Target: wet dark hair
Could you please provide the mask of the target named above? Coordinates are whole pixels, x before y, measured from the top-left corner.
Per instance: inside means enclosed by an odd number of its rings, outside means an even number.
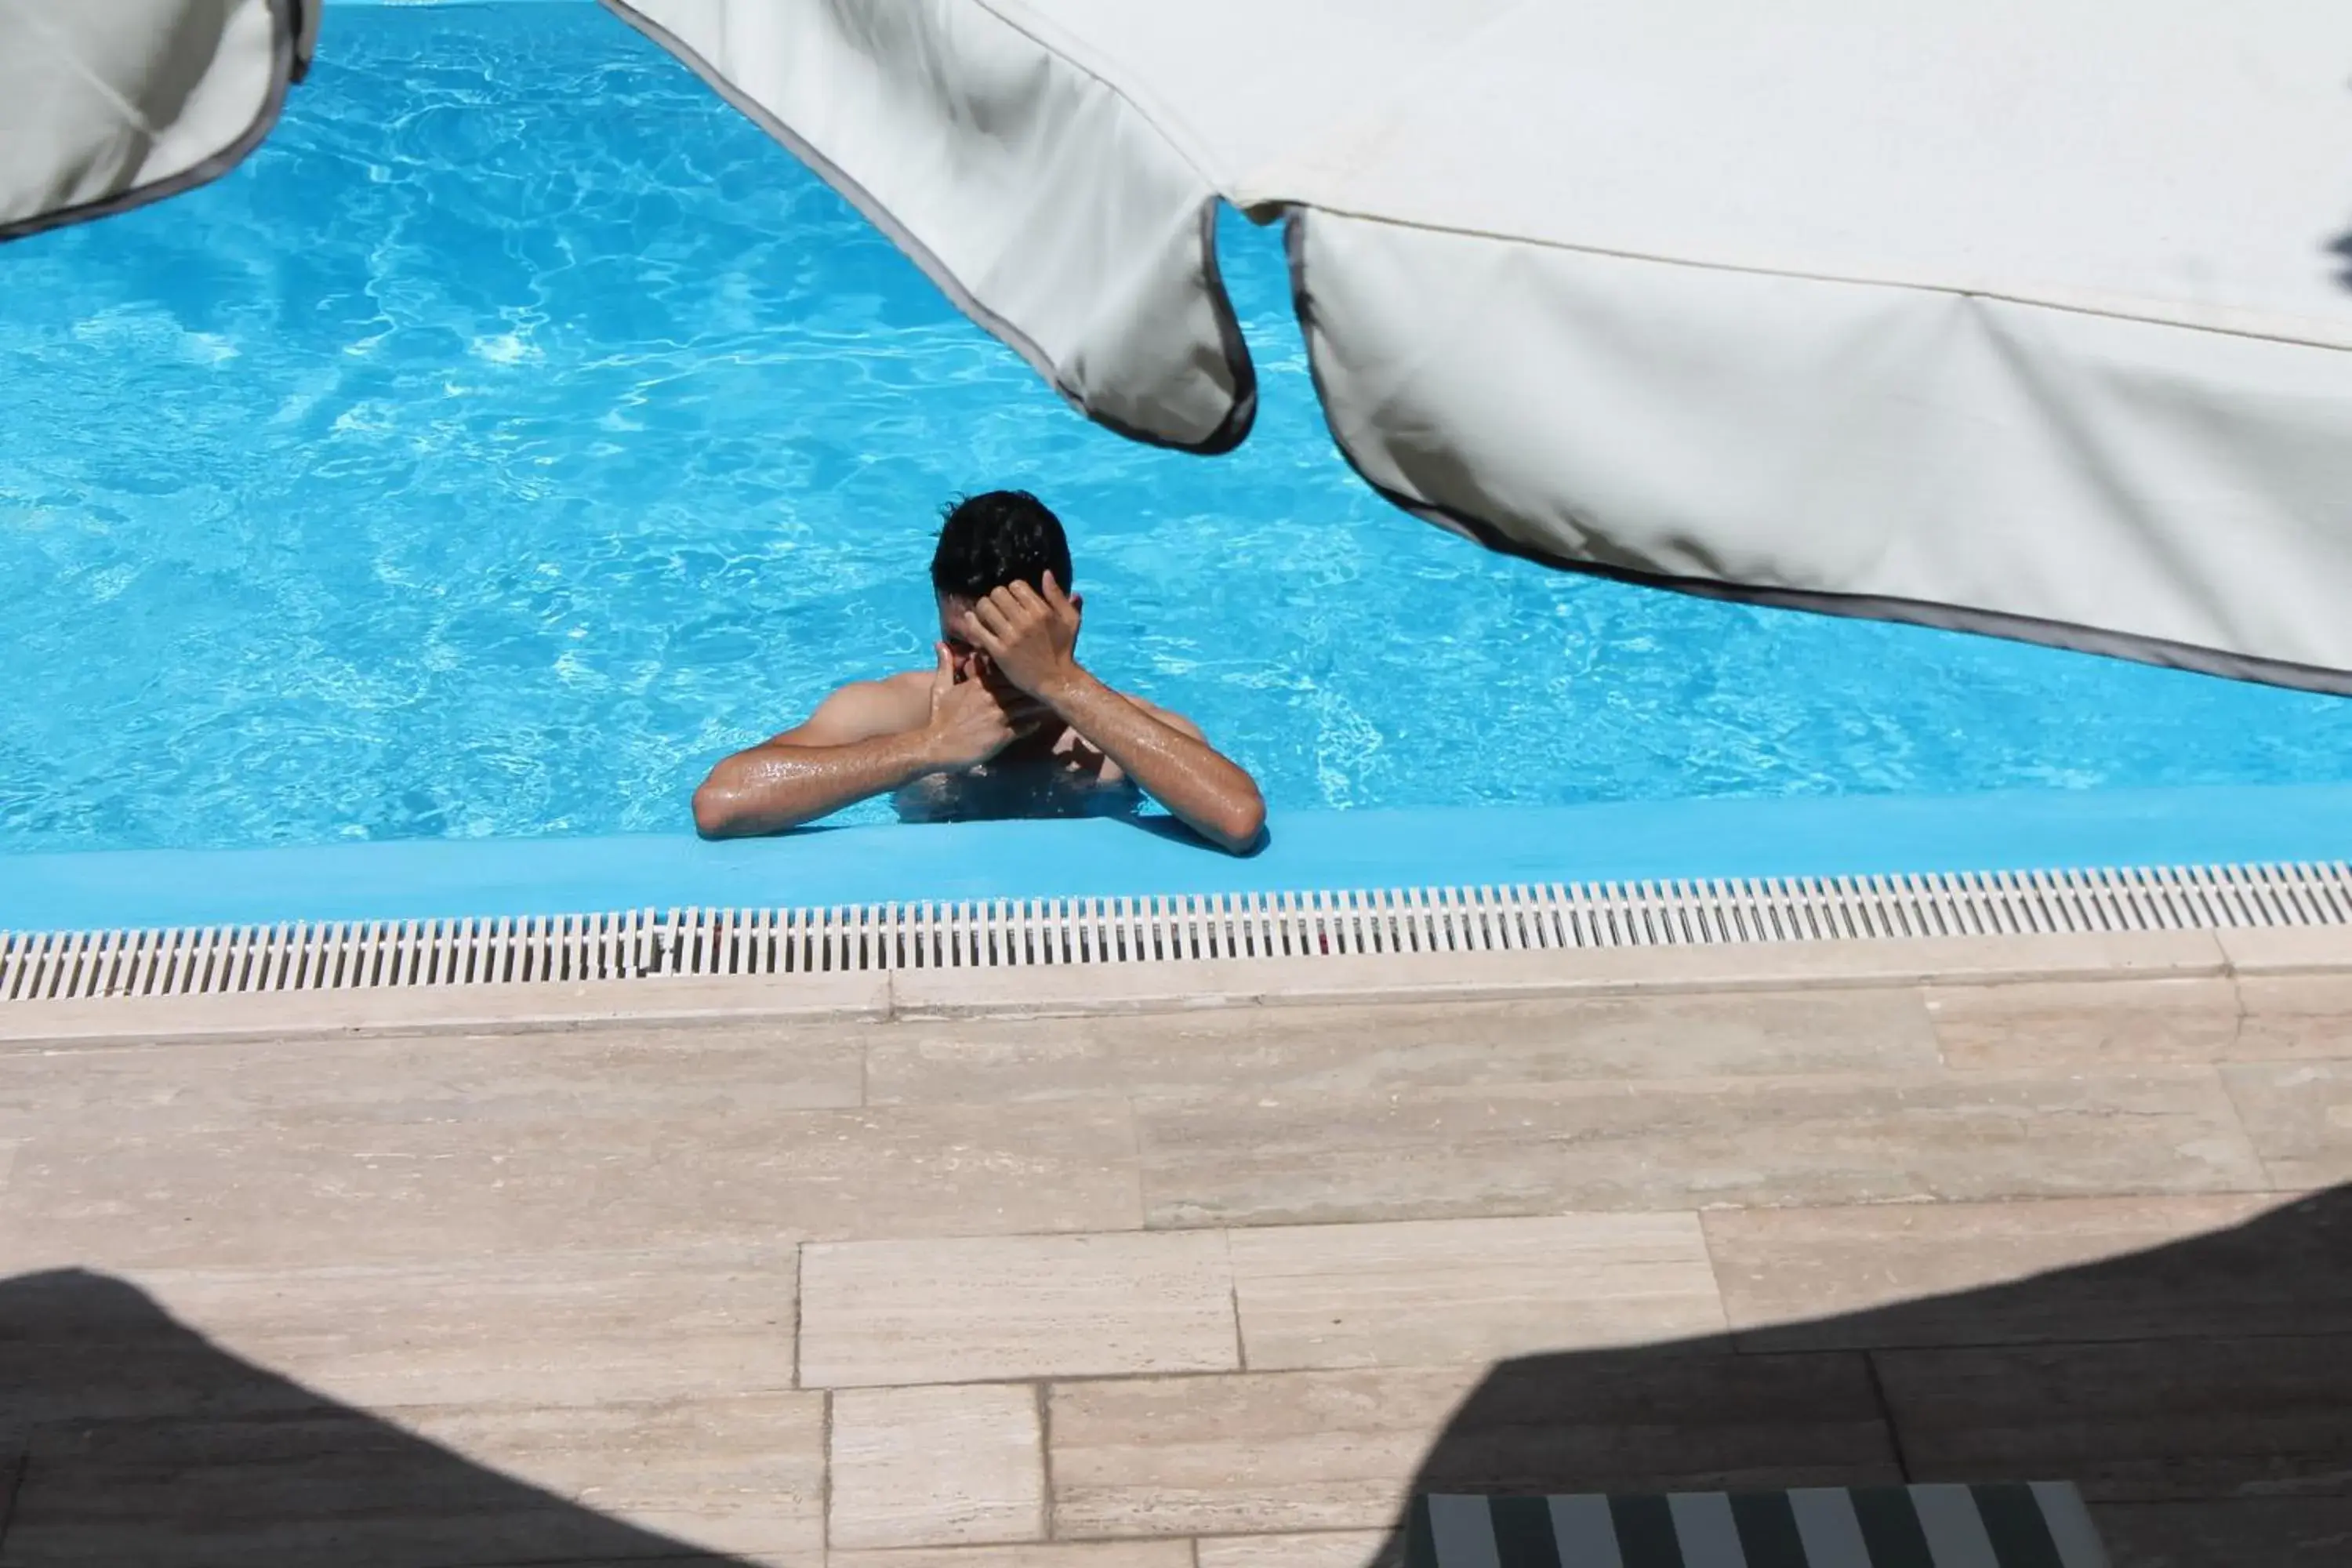
[[[1044,576],[1049,570],[1066,593],[1071,585],[1071,560],[1061,521],[1036,497],[1024,490],[997,490],[961,499],[947,509],[930,571],[936,595],[976,600],[1015,580],[1042,591]]]

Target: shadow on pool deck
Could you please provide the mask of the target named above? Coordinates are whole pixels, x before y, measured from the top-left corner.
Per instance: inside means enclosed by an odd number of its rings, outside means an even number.
[[[2082,1486],[2119,1568],[2204,1564],[2239,1568],[2306,1568],[2352,1562],[2352,1187],[2339,1187],[2209,1236],[2011,1283],[1749,1332],[1620,1351],[1533,1356],[1498,1363],[1456,1411],[1420,1467],[1415,1491],[1509,1493],[1619,1492],[2067,1479]],[[1383,1561],[1402,1555],[1396,1529]]]
[[[234,1563],[245,1568],[361,1568],[695,1558],[695,1546],[632,1526],[503,1475],[222,1351],[128,1283],[92,1272],[58,1271],[0,1280],[0,1446],[12,1494],[0,1504],[0,1560],[11,1564],[106,1564],[112,1568],[177,1568]]]
[[[1426,1490],[1567,1492],[2072,1479],[2092,1498],[2119,1568],[2200,1564],[2293,1568],[2352,1562],[2352,1188],[2338,1188],[2221,1233],[2018,1282],[1732,1336],[1499,1363],[1435,1437],[1415,1481]],[[0,1281],[0,1454],[16,1455],[0,1552],[7,1563],[103,1563],[121,1568],[229,1563],[260,1568],[599,1563],[653,1557],[731,1563],[510,1479],[221,1351],[121,1280],[59,1271]]]

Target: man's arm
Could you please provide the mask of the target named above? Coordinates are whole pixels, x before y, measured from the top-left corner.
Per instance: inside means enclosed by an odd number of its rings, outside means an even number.
[[[1055,688],[1047,706],[1168,810],[1201,836],[1233,854],[1245,854],[1256,846],[1264,827],[1265,807],[1258,789],[1247,773],[1215,750],[1191,721],[1123,695],[1079,667],[1069,683]]]
[[[1048,573],[1043,595],[1021,582],[996,590],[975,605],[961,632],[1017,687],[1030,694],[1118,764],[1139,786],[1197,833],[1232,853],[1245,853],[1257,844],[1265,815],[1261,795],[1246,772],[1214,750],[1193,725],[1117,693],[1078,665],[1073,654],[1078,621],[1076,608]]]
[[[956,682],[948,651],[941,646],[926,704],[911,699],[905,687],[888,682],[859,682],[835,692],[800,726],[718,763],[692,799],[697,829],[706,839],[772,834],[814,820],[859,800],[898,788],[929,773],[966,769],[985,761],[1043,721],[1041,710],[1007,706],[978,681]]]

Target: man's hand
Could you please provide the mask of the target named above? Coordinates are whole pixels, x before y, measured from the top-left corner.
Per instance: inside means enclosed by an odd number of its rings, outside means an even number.
[[[985,763],[1009,745],[1039,729],[1046,715],[1035,700],[1017,695],[1009,700],[981,679],[958,680],[952,654],[943,643],[936,646],[938,661],[929,693],[929,717],[924,731],[928,755],[940,766],[955,772]]]
[[[985,655],[1008,681],[1034,699],[1051,705],[1065,696],[1080,674],[1073,651],[1079,626],[1079,610],[1048,572],[1043,578],[1043,594],[1020,581],[996,589],[976,603],[957,630],[964,639]]]

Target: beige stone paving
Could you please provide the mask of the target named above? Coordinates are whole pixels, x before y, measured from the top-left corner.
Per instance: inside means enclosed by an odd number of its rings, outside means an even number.
[[[1367,1035],[1363,1007],[1313,1005],[1124,1016],[904,1023],[872,1032],[866,1090],[875,1103],[1063,1099],[1106,1093],[1156,1099],[1229,1098],[1246,1090],[1286,1098],[1377,1098],[1437,1089],[1635,1079],[1931,1069],[1938,1065],[1937,1037],[1916,992],[1899,989],[1750,995],[1705,994],[1386,1005],[1379,1031]]]
[[[2202,1568],[2221,1564],[2259,1565],[2263,1568],[2336,1568],[2352,1558],[2352,1501],[2340,1497],[2253,1497],[2224,1505],[2178,1503],[2104,1505],[2097,1518],[2113,1563],[2137,1568]]]
[[[2352,982],[2336,975],[2242,975],[2237,983],[2243,1017],[2238,1056],[2245,1059],[2342,1058],[2352,1055]]]
[[[2114,947],[2140,966],[2129,979],[2015,979],[1988,950],[1981,985],[1851,984],[1832,989],[1245,1007],[1049,1019],[742,1020],[562,1032],[196,1040],[0,1050],[0,1445],[30,1458],[0,1543],[0,1568],[41,1563],[508,1563],[726,1561],[866,1568],[1359,1568],[1377,1554],[1412,1484],[1723,1487],[2065,1472],[2085,1481],[2122,1567],[2351,1560],[2352,1378],[2352,1237],[2295,1194],[2352,1180],[2352,996],[2340,939],[2236,933]]]
[[[1048,1390],[1056,1528],[1075,1535],[1186,1535],[1373,1529],[1386,1521],[1430,1439],[1483,1374],[1483,1363],[1465,1366],[1372,1371],[1232,1374],[1224,1377],[1143,1379],[1057,1384]]]
[[[2352,1423],[2352,1334],[2137,1340],[2056,1349],[2042,1344],[1895,1349],[1872,1356],[1893,1422],[1903,1431],[1906,1458],[1921,1476],[2067,1474],[2094,1502],[2159,1502],[2185,1496],[2225,1499],[2300,1492],[2343,1494],[2347,1423]]]
[[[1229,1232],[1234,1296],[1247,1365],[1255,1370],[1475,1364],[1511,1355],[1594,1348],[1722,1332],[1727,1327],[1705,1237],[1694,1214],[1571,1215],[1573,1215],[1246,1229]]]
[[[0,1132],[98,1131],[126,1137],[150,1128],[181,1136],[204,1130],[461,1123],[481,1131],[532,1125],[559,1109],[574,1124],[615,1121],[625,1124],[854,1107],[861,1104],[865,1035],[855,1026],[770,1026],[753,1029],[655,1027],[637,1030],[174,1042],[9,1054],[0,1072]]]
[[[1336,1531],[1324,1533],[1202,1538],[1195,1543],[1198,1568],[1365,1568],[1387,1542],[1384,1533],[1376,1531]]]
[[[824,1559],[829,1568],[1195,1568],[1192,1546],[1184,1541],[1163,1541],[1034,1543],[959,1548],[922,1548],[875,1551],[835,1551]],[[1348,1568],[1361,1568],[1360,1560]]]
[[[1959,1069],[2203,1063],[2233,1059],[2239,1051],[2242,1020],[2239,984],[2225,976],[2117,981],[2096,984],[2045,983],[1929,988],[1926,1002],[1946,1063]]]
[[[2152,1300],[2154,1282],[2127,1268],[2068,1291],[1995,1302],[1939,1300],[1946,1293],[2081,1264],[2125,1259],[2147,1249],[2225,1229],[2277,1206],[2274,1194],[2207,1196],[2035,1198],[1981,1203],[1710,1211],[1702,1219],[1727,1314],[1734,1329],[1773,1345],[1854,1348],[1915,1343],[2030,1342],[2072,1331],[2087,1317],[2105,1338],[2146,1332],[2152,1316],[2176,1325],[2190,1310],[2202,1310],[2210,1332],[2286,1331],[2308,1327],[2318,1304],[2344,1300],[2344,1326],[2352,1328],[2352,1257],[2315,1250],[2296,1257],[2250,1258],[2241,1270],[2189,1282],[2203,1295],[2191,1299],[2176,1281]]]
[[[845,1386],[1238,1370],[1233,1276],[1223,1235],[1200,1232],[811,1245],[803,1250],[801,1376],[807,1386]]]
[[[2214,1068],[2201,1066],[2129,1069],[1916,1073],[1599,1084],[1526,1084],[1508,1090],[1445,1089],[1370,1097],[1296,1096],[1138,1101],[1148,1223],[1156,1226],[1313,1223],[1717,1205],[1804,1205],[2109,1193],[2257,1191],[2270,1184]]]
[[[736,1245],[646,1251],[518,1252],[457,1261],[278,1268],[140,1268],[124,1272],[172,1314],[205,1331],[217,1347],[361,1407],[509,1404],[580,1405],[665,1400],[683,1389],[765,1393],[794,1388],[794,1255],[793,1247]],[[125,1354],[120,1340],[79,1353]],[[11,1348],[0,1344],[0,1369],[8,1367]]]
[[[529,1561],[542,1542],[605,1533],[577,1518],[576,1500],[651,1531],[674,1531],[709,1550],[777,1562],[809,1562],[824,1550],[822,1394],[675,1399],[656,1405],[402,1408],[399,1426],[435,1448],[488,1458],[522,1487],[430,1470],[381,1438],[367,1419],[341,1412],[272,1413],[268,1418],[122,1422],[70,1429],[33,1447],[0,1561],[122,1565],[187,1561],[334,1561],[356,1525],[379,1561],[429,1562]]]
[[[62,1128],[20,1143],[10,1174],[8,1226],[0,1238],[0,1267],[69,1259],[101,1264],[290,1266],[315,1259],[324,1237],[340,1262],[404,1262],[513,1251],[756,1240],[1129,1228],[1141,1221],[1132,1115],[1125,1101],[1105,1100],[1034,1108],[971,1105],[583,1119],[557,1096],[532,1116],[482,1127],[453,1115],[392,1123],[338,1113],[199,1126],[187,1135]],[[163,1052],[173,1068],[189,1066],[190,1047]]]
[[[2352,1182],[2352,1061],[2299,1062],[2240,1066],[2227,1069],[2223,1079],[2274,1185],[2289,1190]]]
[[[1040,1540],[1046,1534],[1046,1498],[1039,1394],[1027,1384],[1006,1384],[855,1389],[831,1394],[829,1542],[845,1550]]]

